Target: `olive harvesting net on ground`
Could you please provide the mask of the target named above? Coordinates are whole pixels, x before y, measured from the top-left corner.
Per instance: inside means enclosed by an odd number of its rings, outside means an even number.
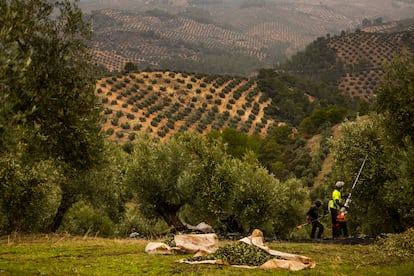
[[[193,234],[175,235],[173,240],[169,239],[164,242],[149,242],[144,250],[149,254],[162,254],[189,253],[196,254],[192,257],[179,260],[181,263],[196,264],[217,264],[267,269],[277,269],[298,270],[314,268],[316,264],[314,260],[305,256],[287,253],[271,249],[265,245],[264,239],[262,231],[255,229],[250,236],[246,237],[219,247],[217,234]]]

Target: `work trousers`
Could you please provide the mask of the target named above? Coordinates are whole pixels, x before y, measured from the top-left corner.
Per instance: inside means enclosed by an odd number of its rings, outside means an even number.
[[[324,227],[319,221],[315,221],[313,222],[312,223],[311,238],[312,239],[314,239],[315,238],[316,230],[319,229],[318,231],[317,238],[319,239],[321,238],[324,231]]]
[[[331,217],[332,223],[332,237],[334,238],[338,238],[341,234],[342,232],[344,237],[348,237],[348,234],[347,225],[345,221],[338,221],[337,217],[338,215],[338,210],[333,208],[330,208]]]

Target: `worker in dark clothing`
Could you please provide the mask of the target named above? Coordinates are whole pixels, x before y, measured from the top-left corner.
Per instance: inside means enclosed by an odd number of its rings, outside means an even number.
[[[319,213],[319,208],[322,204],[320,200],[317,200],[313,206],[311,206],[307,213],[307,220],[309,224],[312,224],[312,228],[310,238],[313,239],[315,238],[316,230],[319,229],[318,231],[317,238],[319,239],[321,238],[324,231],[324,226],[320,223],[319,218],[320,218]]]

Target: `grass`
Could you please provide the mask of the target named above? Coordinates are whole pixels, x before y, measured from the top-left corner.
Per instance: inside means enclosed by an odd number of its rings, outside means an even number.
[[[303,255],[315,259],[317,264],[314,269],[295,272],[279,270],[268,271],[256,269],[252,270],[218,265],[193,265],[177,263],[177,260],[189,257],[193,255],[149,255],[144,252],[148,240],[110,239],[83,237],[75,237],[67,235],[45,235],[41,236],[24,236],[4,237],[0,239],[0,275],[129,275],[133,274],[140,275],[265,275],[388,275],[414,275],[414,260],[406,258],[399,258],[387,256],[376,245],[344,245],[274,242],[266,244],[271,248],[285,252]]]

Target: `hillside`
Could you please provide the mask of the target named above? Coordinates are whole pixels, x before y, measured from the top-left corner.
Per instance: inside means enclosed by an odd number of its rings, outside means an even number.
[[[110,71],[121,71],[126,62],[133,62],[140,68],[167,69],[208,73],[248,75],[255,72],[257,68],[270,67],[285,60],[302,49],[316,38],[328,34],[337,34],[344,30],[354,30],[359,26],[364,18],[373,18],[380,16],[387,18],[403,17],[414,11],[414,4],[406,3],[394,3],[390,5],[389,1],[364,2],[350,1],[345,5],[340,1],[327,1],[323,3],[319,1],[238,1],[231,0],[215,1],[131,1],[127,0],[113,1],[90,1],[83,3],[84,10],[88,12],[94,31],[94,36],[91,42],[97,62],[103,65]]]
[[[375,93],[379,80],[383,73],[383,68],[395,58],[405,48],[414,54],[414,31],[403,31],[405,32],[387,33],[378,33],[358,32],[354,34],[333,38],[327,45],[336,51],[338,60],[345,66],[345,74],[339,79],[339,86],[340,90],[353,96],[361,97],[370,100]]]
[[[96,91],[104,107],[104,119],[102,127],[108,138],[122,142],[133,140],[138,133],[147,133],[154,137],[165,139],[178,132],[189,130],[205,133],[211,130],[219,130],[227,127],[238,129],[243,132],[253,134],[266,135],[267,131],[275,122],[264,115],[264,108],[270,104],[271,99],[265,97],[258,89],[254,79],[220,76],[210,76],[192,75],[167,71],[143,72],[105,78],[98,81]]]
[[[410,24],[405,26],[401,25],[397,28],[398,24],[386,27],[381,31],[374,32],[358,31],[351,33],[342,32],[340,35],[322,37],[311,43],[305,50],[293,56],[291,60],[281,66],[281,67],[298,76],[331,83],[337,86],[340,91],[352,97],[359,97],[369,101],[372,101],[377,89],[378,83],[384,71],[384,67],[405,50],[414,54],[414,34],[412,21],[406,21]],[[404,29],[404,31],[391,31]]]

